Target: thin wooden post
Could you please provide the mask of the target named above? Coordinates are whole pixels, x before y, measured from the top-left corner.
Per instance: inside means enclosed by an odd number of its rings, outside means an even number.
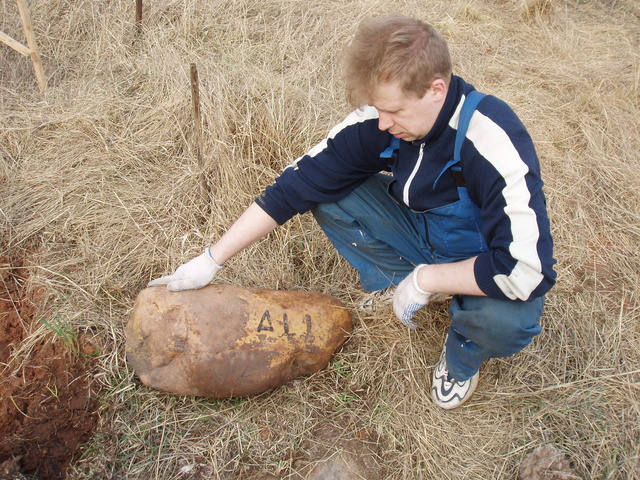
[[[31,51],[30,49],[22,44],[11,37],[0,31],[0,41],[4,43],[18,52],[23,55],[28,56],[30,55]]]
[[[142,26],[142,19],[143,9],[142,0],[136,0],[136,27],[138,34],[140,34]]]
[[[197,67],[195,63],[190,64],[191,89],[192,91],[192,100],[194,116],[195,131],[197,160],[199,175],[200,193],[202,198],[206,198],[208,191],[204,169],[204,164],[202,152],[203,148],[202,132],[199,95],[199,84]]]
[[[45,76],[39,52],[38,51],[37,44],[26,0],[17,0],[18,7],[28,45],[30,51],[29,55],[34,66],[35,73],[41,93],[46,92],[47,80]]]

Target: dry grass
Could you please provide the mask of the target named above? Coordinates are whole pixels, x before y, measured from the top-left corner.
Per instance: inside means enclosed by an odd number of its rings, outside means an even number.
[[[380,466],[388,479],[511,479],[524,455],[545,442],[566,450],[584,479],[640,479],[640,178],[637,174],[640,148],[640,8],[635,0],[547,0],[357,1],[267,0],[263,2],[204,0],[146,2],[142,36],[136,38],[134,1],[40,0],[30,5],[50,87],[45,97],[39,97],[29,61],[0,44],[0,254],[29,252],[31,289],[40,291],[42,315],[56,314],[79,332],[89,332],[102,349],[96,379],[102,386],[101,428],[74,469],[74,478],[197,478],[196,471],[218,479],[244,478],[263,470],[288,479],[300,478],[314,432],[329,425],[345,439],[366,435],[376,441]],[[219,401],[165,395],[139,386],[123,357],[123,328],[137,292],[152,278],[173,269],[218,236],[287,163],[318,141],[346,111],[338,75],[341,48],[362,16],[400,11],[433,22],[449,39],[458,74],[512,104],[534,136],[541,157],[558,258],[558,285],[548,296],[543,335],[517,357],[487,362],[473,404],[454,413],[442,413],[428,401],[429,367],[437,358],[447,323],[445,306],[427,308],[419,331],[408,332],[386,311],[367,322],[354,310],[354,335],[325,371],[254,398]],[[233,260],[220,276],[221,282],[280,289],[308,289],[336,295],[352,308],[357,294],[356,277],[330,247],[308,215],[297,218]],[[188,74],[192,61],[199,67],[209,199],[199,198]],[[13,2],[0,2],[0,30],[21,40],[19,19]],[[33,331],[18,353],[25,355],[47,330]]]

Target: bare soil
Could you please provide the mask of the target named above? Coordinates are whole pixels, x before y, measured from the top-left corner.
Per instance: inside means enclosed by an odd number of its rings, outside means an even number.
[[[19,266],[22,262],[0,256],[0,278],[0,367],[2,374],[0,382],[0,479],[31,478],[41,480],[66,479],[65,469],[81,454],[81,445],[90,439],[96,425],[98,404],[92,380],[92,357],[95,353],[95,347],[82,339],[77,340],[77,350],[60,341],[54,334],[33,346],[26,358],[12,363],[12,356],[29,332],[37,328],[37,298],[25,298],[25,283],[27,271]]]

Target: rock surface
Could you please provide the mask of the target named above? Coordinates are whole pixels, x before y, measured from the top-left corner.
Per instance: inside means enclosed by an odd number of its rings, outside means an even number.
[[[349,420],[345,417],[342,425],[325,422],[314,429],[303,449],[308,453],[308,464],[300,470],[301,477],[305,480],[381,480],[389,477],[379,452],[380,438],[373,432],[369,432],[363,429],[355,433],[348,427]]]
[[[565,453],[550,445],[542,445],[528,455],[522,462],[519,469],[519,480],[581,480],[581,477],[576,474],[571,466],[570,462],[566,457]]]
[[[351,319],[348,311],[340,301],[328,295],[309,292],[262,290],[230,285],[210,285],[202,289],[175,292],[159,287],[145,289],[138,295],[126,329],[126,359],[144,384],[155,389],[177,394],[223,398],[257,394],[279,386],[301,375],[312,373],[325,368],[334,352],[343,344],[351,330]]]

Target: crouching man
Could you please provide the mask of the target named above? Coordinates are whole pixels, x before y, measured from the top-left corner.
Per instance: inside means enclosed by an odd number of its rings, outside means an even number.
[[[364,20],[346,52],[345,77],[347,100],[357,109],[330,131],[328,137],[286,168],[216,243],[170,275],[151,281],[150,285],[167,285],[170,290],[199,288],[212,281],[224,262],[297,214],[311,210],[318,223],[340,254],[359,272],[362,288],[376,298],[392,295],[395,315],[409,328],[416,328],[415,314],[438,294],[452,295],[450,328],[433,376],[432,397],[438,406],[449,410],[466,402],[477,387],[479,367],[489,358],[510,356],[527,346],[539,332],[544,296],[555,283],[553,248],[538,158],[527,130],[510,107],[500,99],[477,92],[473,86],[454,74],[446,41],[427,23],[399,16]]]

